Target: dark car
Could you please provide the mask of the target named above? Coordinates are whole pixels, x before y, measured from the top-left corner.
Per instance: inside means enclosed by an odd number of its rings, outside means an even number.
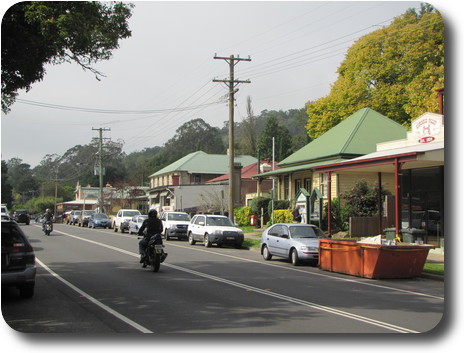
[[[1,280],[2,286],[14,286],[19,289],[21,297],[25,298],[29,298],[33,296],[34,292],[36,272],[35,259],[35,255],[32,247],[20,227],[15,221],[9,220],[1,220]]]
[[[111,221],[107,215],[102,213],[93,213],[88,219],[88,227],[91,228],[102,227],[106,229],[111,227]]]
[[[96,212],[92,210],[84,210],[83,213],[81,213],[78,219],[78,226],[81,227],[87,227],[90,216],[94,214]]]
[[[24,223],[27,225],[31,224],[30,223],[30,215],[27,210],[15,210],[13,214],[13,218],[19,223]]]

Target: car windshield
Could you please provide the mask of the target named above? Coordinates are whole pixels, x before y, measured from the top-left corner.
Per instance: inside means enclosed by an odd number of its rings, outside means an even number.
[[[325,236],[324,234],[319,228],[310,226],[309,225],[307,226],[291,226],[289,227],[292,238],[322,238]]]
[[[138,215],[140,215],[140,212],[138,211],[123,211],[123,216],[126,217],[132,217]]]
[[[179,213],[169,213],[168,216],[168,220],[177,221],[190,221],[190,220],[187,214]]]
[[[211,226],[227,226],[232,227],[234,226],[231,222],[229,218],[225,217],[206,217],[206,225]]]
[[[108,219],[108,216],[105,214],[95,214],[94,217],[96,219]]]
[[[142,222],[147,219],[148,219],[148,216],[147,215],[143,215],[143,216],[138,217],[138,222]]]
[[[89,210],[85,210],[84,213],[84,215],[91,215],[95,213],[94,211]]]
[[[81,213],[81,211],[76,211],[75,210],[74,215],[80,215]]]

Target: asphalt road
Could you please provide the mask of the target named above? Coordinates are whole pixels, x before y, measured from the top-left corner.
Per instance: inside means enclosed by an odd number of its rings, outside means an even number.
[[[2,288],[2,314],[8,325],[19,332],[42,333],[132,333],[138,332],[163,334],[204,333],[419,333],[432,331],[442,319],[444,309],[444,283],[424,278],[393,280],[371,280],[327,272],[308,265],[295,267],[285,260],[264,261],[257,250],[192,246],[184,241],[171,240],[165,243],[169,256],[157,274],[142,268],[138,261],[138,241],[135,235],[115,233],[111,230],[81,228],[74,226],[56,224],[51,236],[45,237],[38,225],[22,226],[31,241],[36,253],[38,271],[35,296],[31,299],[20,299],[15,289]]]

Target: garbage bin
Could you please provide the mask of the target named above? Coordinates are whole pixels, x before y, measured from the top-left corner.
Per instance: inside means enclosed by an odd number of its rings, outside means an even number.
[[[412,228],[401,229],[402,237],[402,241],[405,243],[415,243],[418,238],[421,238],[418,240],[422,240],[425,244],[426,242],[426,231],[422,229]]]
[[[389,240],[394,240],[396,237],[396,228],[387,228],[383,230],[386,235],[386,239]]]

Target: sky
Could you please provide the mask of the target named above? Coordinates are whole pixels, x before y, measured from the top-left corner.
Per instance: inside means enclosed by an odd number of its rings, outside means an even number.
[[[304,108],[306,102],[326,96],[337,77],[336,71],[350,46],[360,37],[390,23],[394,17],[401,15],[410,7],[419,8],[420,2],[391,1],[325,2],[307,1],[285,2],[267,1],[155,2],[136,2],[129,24],[133,36],[120,41],[120,48],[114,50],[112,59],[93,65],[106,75],[99,82],[91,72],[85,71],[76,64],[47,65],[46,74],[42,81],[34,83],[30,92],[21,91],[10,113],[1,117],[1,153],[3,161],[16,157],[34,167],[48,154],[62,154],[76,145],[86,145],[99,134],[95,129],[105,128],[104,137],[124,141],[124,152],[129,153],[149,147],[161,146],[175,135],[175,130],[190,119],[201,118],[212,126],[223,127],[229,113],[227,102],[228,88],[222,83],[213,82],[213,79],[227,79],[229,75],[229,64],[213,56],[226,57],[233,55],[252,60],[236,62],[235,79],[252,81],[238,85],[235,106],[235,122],[242,121],[246,114],[246,98],[251,97],[254,114],[259,115],[262,110],[284,110]],[[8,8],[2,3],[2,13]]]

